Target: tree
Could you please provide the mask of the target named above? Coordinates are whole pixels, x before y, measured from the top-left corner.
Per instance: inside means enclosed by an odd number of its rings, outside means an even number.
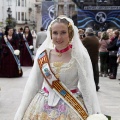
[[[6,18],[6,22],[7,26],[10,26],[14,28],[16,26],[17,22],[15,18]]]

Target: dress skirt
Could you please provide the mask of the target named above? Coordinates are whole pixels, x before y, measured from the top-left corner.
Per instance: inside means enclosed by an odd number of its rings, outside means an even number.
[[[30,104],[25,113],[22,120],[81,120],[79,116],[75,113],[73,109],[66,104],[62,99],[60,99],[57,105],[53,107],[49,106],[48,103],[48,94],[43,91],[41,91],[37,93]],[[81,101],[83,107],[86,111],[83,101],[83,98],[80,96],[79,96],[76,98],[80,101]]]

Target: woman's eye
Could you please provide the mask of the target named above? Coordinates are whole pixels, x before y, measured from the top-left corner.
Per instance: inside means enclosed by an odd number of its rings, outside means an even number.
[[[54,36],[55,35],[59,34],[57,32],[53,32]]]
[[[66,32],[64,31],[60,34],[66,34]]]

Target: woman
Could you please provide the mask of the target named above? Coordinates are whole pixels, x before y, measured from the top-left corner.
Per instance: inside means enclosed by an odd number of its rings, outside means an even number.
[[[36,54],[36,38],[37,36],[34,30],[32,30],[31,33],[33,38],[33,42],[34,54]]]
[[[112,79],[116,79],[117,73],[118,63],[116,62],[117,60],[117,52],[119,47],[115,44],[117,44],[117,41],[119,36],[119,32],[120,31],[117,30],[113,31],[114,35],[113,39],[112,39],[107,48],[107,49],[109,52],[109,61],[110,73],[110,77],[108,78]]]
[[[33,38],[31,34],[30,30],[28,26],[25,26],[23,31],[23,35],[22,40],[21,38],[19,45],[20,43],[20,61],[22,66],[33,66]]]
[[[109,53],[107,49],[107,47],[110,42],[108,33],[106,31],[102,33],[100,43],[99,53],[100,55],[100,74],[101,78],[102,76],[107,77],[108,71],[108,61]]]
[[[22,75],[22,71],[19,58],[18,42],[19,41],[17,37],[18,36],[15,36],[13,32],[13,28],[9,27],[6,30],[6,36],[3,37],[2,42],[2,53],[1,58],[0,73],[0,77],[21,77]]]
[[[79,29],[78,33],[79,33],[80,40],[82,40],[85,36],[84,30],[83,29]]]
[[[71,120],[75,119],[76,120],[81,120],[80,116],[74,108],[74,110],[69,106],[74,105],[76,105],[74,103],[70,104],[68,104],[67,99],[66,101],[68,93],[75,97],[75,98],[82,107],[84,109],[84,113],[87,112],[87,114],[100,113],[99,103],[98,103],[93,75],[92,67],[90,59],[86,49],[83,46],[80,40],[79,41],[79,36],[77,27],[75,26],[74,25],[72,20],[64,16],[59,16],[58,18],[51,22],[51,23],[48,28],[47,33],[47,38],[38,50],[36,56],[35,60],[34,65],[25,88],[24,94],[20,105],[18,110],[15,116],[14,120],[33,120],[31,119],[40,120],[63,120],[61,119]],[[60,95],[57,90],[57,89],[62,88],[60,87],[64,87],[65,88],[60,91]],[[68,100],[72,100],[69,97],[68,98]],[[56,81],[53,81],[55,77]],[[58,87],[55,87],[57,83]],[[40,66],[43,64],[42,68]],[[49,59],[49,63],[47,63],[48,61]],[[54,89],[51,88],[53,87]]]

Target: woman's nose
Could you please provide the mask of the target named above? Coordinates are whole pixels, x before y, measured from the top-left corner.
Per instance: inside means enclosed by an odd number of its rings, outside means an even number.
[[[58,39],[61,38],[61,34],[58,34],[57,37]]]

